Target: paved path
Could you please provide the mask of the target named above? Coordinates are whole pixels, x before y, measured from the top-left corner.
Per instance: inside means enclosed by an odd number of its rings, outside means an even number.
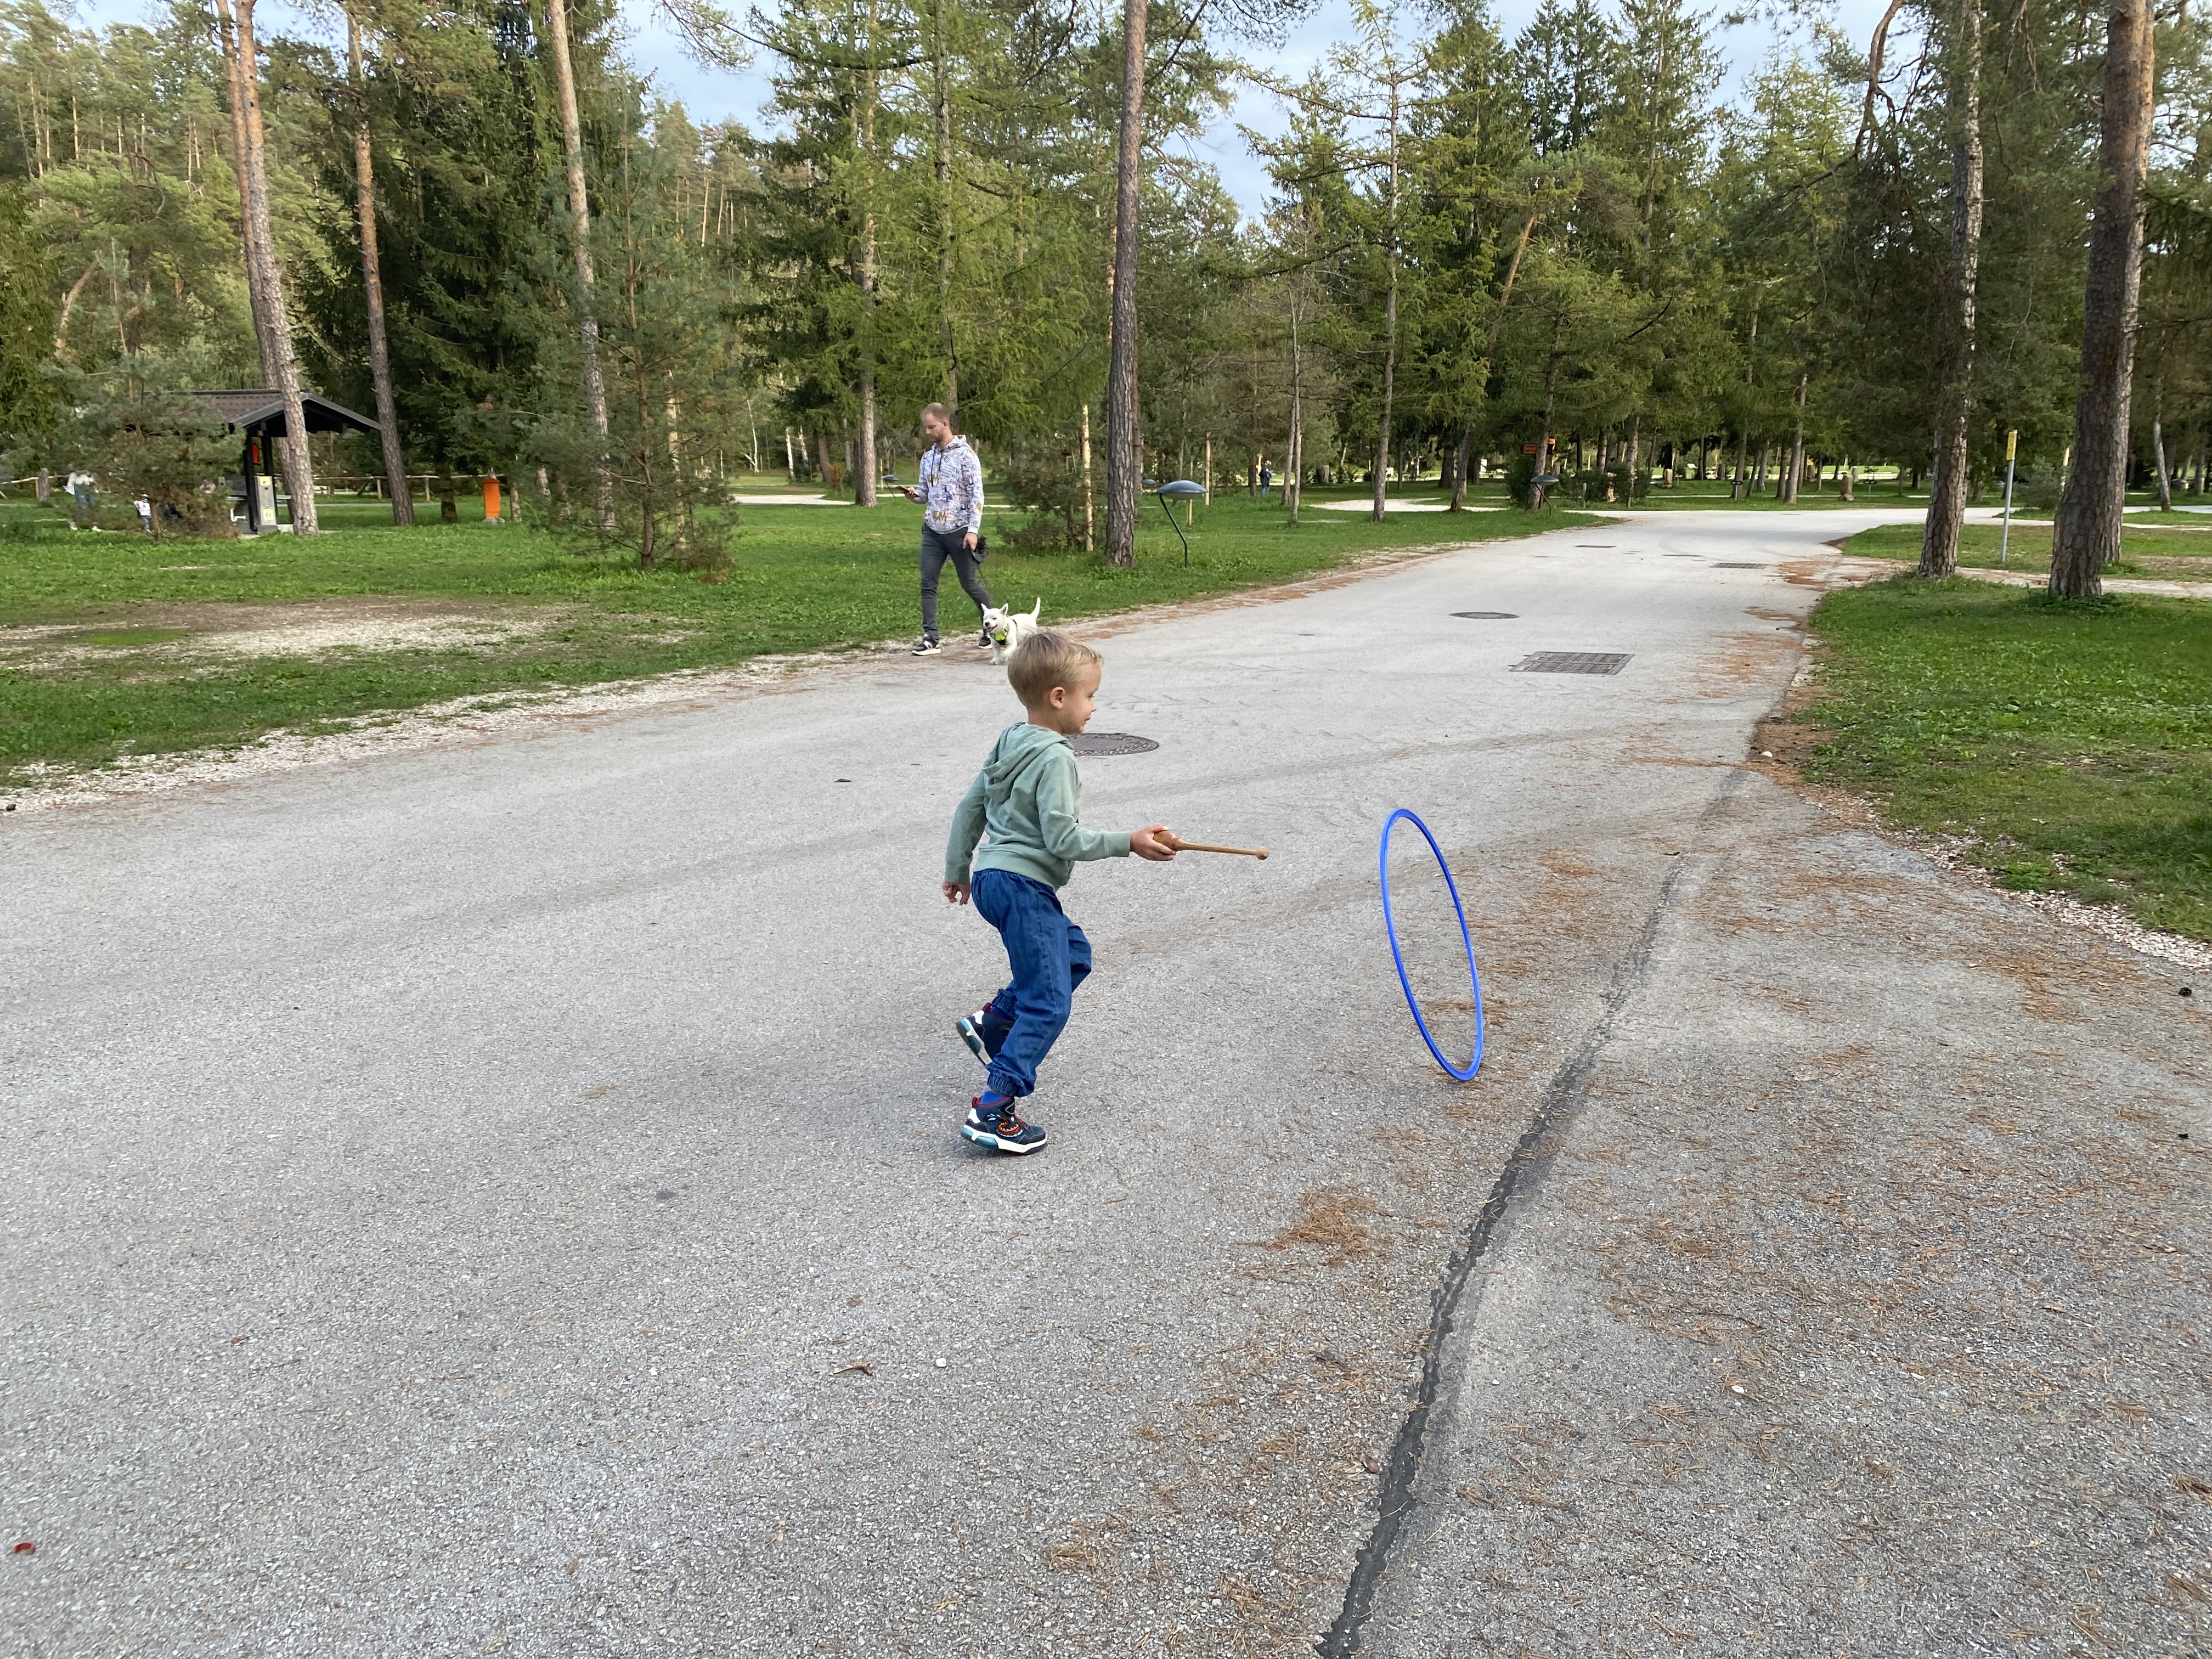
[[[0,823],[6,1334],[0,1513],[38,1551],[0,1562],[0,1650],[20,1655],[1101,1655],[1854,1654],[2203,1653],[2212,1582],[2212,1438],[2205,1429],[2205,1027],[2169,971],[1953,880],[1740,763],[1785,682],[1842,514],[1670,516],[1453,554],[1277,600],[1225,601],[1111,629],[1102,728],[1158,738],[1157,752],[1085,762],[1090,817],[1273,846],[1273,859],[1086,868],[1070,892],[1102,963],[1036,1105],[1055,1144],[1018,1164],[972,1153],[952,1127],[979,1076],[948,1029],[995,981],[992,936],[933,893],[945,814],[1010,702],[980,657],[871,661],[758,693],[544,722],[489,741]],[[1413,1039],[1377,923],[1375,832],[1396,805],[1422,811],[1459,871],[1484,958],[1490,1060],[1473,1085],[1446,1083]],[[1409,853],[1398,874],[1410,956],[1450,1037],[1470,1035],[1438,888]],[[1538,651],[1627,653],[1614,677],[1509,672]]]

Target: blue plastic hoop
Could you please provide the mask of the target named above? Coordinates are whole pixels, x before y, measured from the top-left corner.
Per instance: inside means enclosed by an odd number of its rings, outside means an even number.
[[[1434,837],[1419,817],[1409,809],[1395,809],[1382,827],[1380,855],[1381,888],[1386,927],[1401,984],[1417,1028],[1433,1057],[1449,1075],[1462,1082],[1471,1080],[1480,1069],[1485,1045],[1479,973],[1463,908],[1448,865]],[[1427,842],[1443,876],[1460,926],[1467,956],[1476,1018],[1474,1045],[1469,1065],[1463,1070],[1455,1066],[1444,1054],[1425,1023],[1412,987],[1395,931],[1389,869],[1392,830],[1401,819],[1412,823]]]

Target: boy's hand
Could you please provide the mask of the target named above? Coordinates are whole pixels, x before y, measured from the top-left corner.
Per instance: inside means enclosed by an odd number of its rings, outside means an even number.
[[[970,887],[969,883],[948,881],[941,884],[941,890],[947,902],[955,905],[964,905],[969,902]]]
[[[922,498],[914,487],[899,486],[899,493],[909,501],[920,501]]]
[[[1157,824],[1130,832],[1131,850],[1136,856],[1152,861],[1171,861],[1175,855],[1175,848],[1161,838],[1170,834],[1166,825]]]

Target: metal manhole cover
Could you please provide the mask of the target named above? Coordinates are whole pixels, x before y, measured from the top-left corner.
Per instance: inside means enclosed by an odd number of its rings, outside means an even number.
[[[1157,741],[1139,736],[1111,732],[1091,733],[1075,734],[1071,739],[1071,746],[1078,756],[1103,756],[1140,753],[1157,750],[1160,746]]]
[[[1512,613],[1486,611],[1467,611],[1449,613],[1455,617],[1469,619],[1516,619],[1518,613]]]
[[[1617,675],[1631,659],[1631,653],[1550,652],[1535,653],[1512,665],[1513,671],[1524,672],[1604,675]]]
[[[1711,568],[1730,569],[1763,569],[1767,568],[1765,564],[1758,562],[1716,562]]]

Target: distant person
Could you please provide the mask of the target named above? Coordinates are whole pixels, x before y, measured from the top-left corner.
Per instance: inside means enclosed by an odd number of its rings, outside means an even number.
[[[1000,933],[1013,977],[983,1008],[955,1022],[959,1036],[988,1071],[983,1091],[973,1101],[959,1133],[976,1145],[1014,1156],[1031,1154],[1046,1144],[1045,1130],[1021,1116],[1018,1103],[1035,1089],[1037,1068],[1068,1022],[1073,993],[1092,971],[1091,947],[1083,930],[1065,915],[1058,894],[1078,862],[1132,855],[1151,861],[1171,861],[1177,842],[1164,824],[1117,833],[1087,830],[1080,821],[1080,781],[1070,738],[1082,732],[1093,714],[1103,670],[1098,653],[1054,629],[1030,634],[1008,661],[1007,679],[1025,709],[1025,720],[1004,728],[956,811],[946,848],[941,891],[952,905],[969,903]]]
[[[153,529],[153,506],[149,497],[142,495],[135,500],[133,505],[138,517],[142,531],[150,534]]]
[[[954,433],[945,404],[933,402],[921,411],[922,428],[932,446],[920,459],[916,487],[902,487],[901,494],[926,506],[920,553],[920,588],[922,633],[911,649],[915,656],[935,654],[941,649],[939,630],[938,588],[943,565],[951,559],[963,589],[979,608],[979,644],[989,647],[988,631],[981,628],[981,611],[994,603],[979,575],[981,550],[980,536],[983,490],[979,459],[963,440]]]
[[[1263,501],[1268,498],[1273,476],[1272,468],[1263,462],[1259,472],[1260,496]]]
[[[79,467],[70,471],[66,481],[78,514],[89,514],[95,505],[94,476]]]

